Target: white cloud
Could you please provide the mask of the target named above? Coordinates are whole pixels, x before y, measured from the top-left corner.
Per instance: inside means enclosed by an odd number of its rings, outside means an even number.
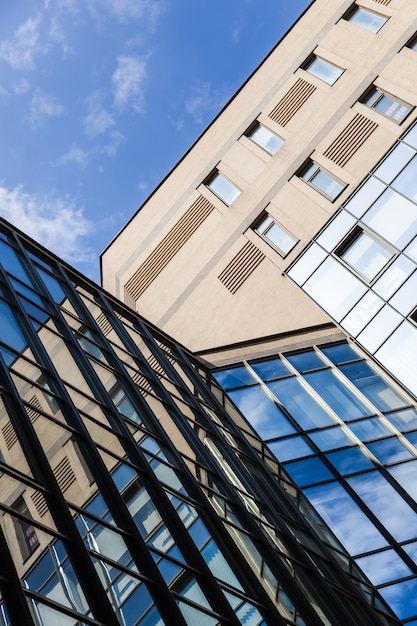
[[[143,84],[146,74],[146,65],[148,56],[143,57],[121,56],[117,58],[118,66],[112,76],[112,80],[114,91],[114,106],[119,109],[124,110],[127,106],[131,106],[136,112],[142,112],[143,98]]]
[[[206,124],[210,118],[220,110],[226,101],[225,94],[218,90],[213,90],[211,85],[208,81],[197,86],[193,89],[190,97],[186,100],[185,105],[186,112],[190,115],[195,123],[202,124]]]
[[[89,111],[87,115],[84,119],[84,130],[87,135],[92,138],[106,132],[111,127],[115,125],[115,121],[111,115],[101,106],[99,92],[94,92],[86,99]]]
[[[151,28],[155,27],[156,22],[164,9],[165,1],[157,0],[90,0],[89,6],[92,13],[103,18],[103,12],[106,11],[110,17],[116,17],[120,22],[125,23],[134,20],[147,20]]]
[[[27,93],[27,92],[30,88],[30,83],[25,78],[21,78],[21,79],[15,81],[12,86],[13,92],[18,95],[21,95]]]
[[[30,111],[28,117],[29,122],[32,127],[35,128],[42,126],[45,120],[50,117],[59,117],[63,115],[65,111],[64,106],[59,102],[55,96],[37,90],[30,101]]]
[[[59,166],[62,166],[74,164],[82,168],[86,166],[90,156],[90,152],[84,150],[78,146],[72,145],[68,151],[58,158],[55,164]]]
[[[109,133],[108,141],[102,148],[102,152],[108,155],[108,156],[112,156],[116,154],[120,146],[125,140],[124,135],[120,131],[114,130]]]
[[[12,190],[0,184],[0,214],[6,219],[47,248],[57,253],[60,257],[69,262],[92,262],[95,258],[95,252],[85,245],[85,238],[94,232],[94,224],[84,216],[83,209],[75,206],[73,202],[66,198],[58,198],[25,193],[20,185]]]
[[[34,18],[30,18],[25,22],[15,31],[13,39],[0,41],[0,57],[9,63],[14,69],[21,70],[34,70],[36,66],[35,62],[35,58],[48,50],[48,46],[40,41],[40,33],[39,33],[42,17],[40,14]]]

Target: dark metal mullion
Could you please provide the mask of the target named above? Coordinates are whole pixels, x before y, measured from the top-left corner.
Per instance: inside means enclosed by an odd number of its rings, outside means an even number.
[[[19,577],[16,570],[11,554],[1,527],[0,528],[0,551],[1,555],[0,564],[0,570],[1,574],[0,583],[0,587],[8,615],[12,624],[23,626],[34,626],[34,624]]]
[[[327,580],[323,579],[323,586],[326,585],[328,594],[324,593],[315,586],[312,592],[320,596],[330,615],[337,619],[345,613],[345,620],[351,617],[338,596],[335,593]],[[284,534],[291,545],[292,554],[297,555],[301,564],[304,564],[306,576],[303,577],[307,587],[311,589],[311,577],[308,573],[311,569],[311,564],[306,559],[304,551],[285,528]],[[187,371],[188,377],[195,383],[195,387],[201,394],[203,398],[208,399],[212,402],[212,398],[207,387],[203,382],[196,374],[194,370],[188,364]],[[244,444],[245,451],[249,459],[253,459],[257,468],[264,474],[264,465],[261,466],[259,459],[250,446],[248,442],[241,437],[240,433],[236,433],[239,442]],[[287,508],[294,509],[293,514],[296,513],[296,520],[298,517],[301,528],[306,528],[306,522],[290,501],[290,508],[288,505],[289,500],[284,492],[280,499],[285,498],[284,502]],[[344,584],[350,589],[353,596],[357,593],[357,589],[353,587],[353,583],[347,574],[339,566],[337,566],[341,576],[345,577]],[[239,472],[236,466],[236,460],[235,455],[230,453],[230,449],[226,446],[221,446],[222,453],[226,451],[225,457],[231,462],[231,466]],[[272,493],[271,494],[270,483],[265,485],[263,502],[270,501]],[[179,378],[178,374],[167,359],[167,366],[172,377]],[[176,350],[180,353],[180,361],[187,365],[187,360],[184,355],[180,346],[175,346]],[[215,397],[215,401],[223,414],[225,410]],[[362,603],[366,606],[361,608],[369,613],[370,609],[368,604],[364,602]],[[338,606],[340,613],[336,616],[334,613],[334,605]],[[232,433],[237,430],[237,426],[232,422],[233,428],[230,429]],[[188,395],[192,395],[188,388],[182,385]],[[275,524],[277,528],[281,528],[281,524],[276,519]],[[260,485],[256,482],[254,491],[259,490]],[[336,563],[333,556],[328,558],[330,562]],[[205,419],[208,419],[200,409],[200,414],[203,414]],[[279,501],[277,510],[283,503]],[[274,495],[278,494],[278,490],[274,490]],[[331,602],[329,597],[333,596],[334,600]],[[233,421],[227,416],[228,422]],[[163,353],[159,346],[156,347]],[[192,396],[196,403],[196,399]]]
[[[63,383],[58,375],[54,375],[55,369],[47,352],[23,310],[22,321],[25,327],[27,336],[34,336],[31,347],[37,359],[50,374],[65,401],[65,408],[63,412],[70,426],[75,426],[77,433],[77,441],[83,455],[101,491],[114,518],[129,534],[127,543],[139,570],[144,570],[145,576],[157,582],[158,590],[149,584],[149,590],[156,603],[165,595],[165,600],[161,604],[161,616],[166,611],[166,618],[175,615],[178,626],[187,626],[175,603],[138,530],[120,494],[109,475],[102,459],[95,447],[90,435],[72,402]],[[120,626],[116,616],[82,541],[63,496],[57,484],[51,468],[37,437],[32,424],[24,410],[24,406],[16,390],[14,393],[29,425],[18,433],[19,440],[27,442],[24,448],[32,454],[34,446],[37,450],[35,455],[31,454],[35,474],[48,476],[47,486],[53,497],[59,502],[60,516],[53,515],[58,530],[65,519],[66,534],[70,539],[68,550],[74,549],[74,556],[71,560],[89,603],[106,626]],[[76,342],[78,347],[72,354],[77,365],[80,366],[77,350],[83,352],[64,322],[62,335],[70,342]],[[60,312],[57,307],[56,323],[60,324]],[[80,372],[85,375],[85,367],[81,363]],[[42,459],[42,471],[36,463]],[[10,377],[9,386],[14,389],[13,382]],[[11,288],[12,302],[14,294]],[[143,547],[138,552],[138,545]],[[31,432],[33,436],[27,437]]]
[[[259,532],[259,528],[253,518],[244,508],[241,502],[237,497],[234,489],[224,482],[223,477],[218,472],[217,479],[222,481],[229,498],[237,507],[244,516],[246,526],[262,545],[263,551],[262,555],[273,571],[275,566],[268,562],[271,554],[271,546]],[[285,566],[274,561],[279,570],[277,577],[278,581],[286,580],[285,588],[289,596],[293,595],[298,596],[297,601],[304,606],[303,612],[305,616],[310,614],[310,624],[322,625],[322,621],[306,602],[304,594],[300,593],[295,587],[293,578]],[[204,458],[207,466],[211,467],[213,458],[188,424],[184,430],[184,416],[177,414],[178,410],[175,406],[175,410],[170,412],[174,422],[194,451]],[[234,553],[233,557],[237,563],[242,562],[241,573],[247,569],[247,564],[242,554],[234,544],[232,549],[229,535],[221,520],[213,516],[205,518],[209,526],[215,527],[217,533],[229,553]],[[257,595],[262,598],[264,605],[268,607],[269,612],[273,612],[275,620],[282,619],[279,615],[277,607],[266,593],[264,588],[251,569],[247,577],[250,586],[257,591]],[[195,500],[200,503],[202,510],[206,511],[208,504],[206,499],[195,479],[190,473],[191,480],[186,484]],[[135,354],[139,351],[128,333],[123,339],[128,342],[130,351]],[[154,345],[153,339],[149,340],[147,333],[141,332],[144,340],[148,339],[148,346],[151,351],[160,350],[159,346]],[[162,387],[163,393],[169,402],[170,397],[167,391]],[[151,368],[147,362],[143,364],[144,371]],[[116,325],[121,324],[119,320],[115,317],[113,321]],[[167,434],[162,430],[161,436],[164,440]],[[166,357],[163,352],[163,363]],[[201,410],[198,404],[200,415]]]

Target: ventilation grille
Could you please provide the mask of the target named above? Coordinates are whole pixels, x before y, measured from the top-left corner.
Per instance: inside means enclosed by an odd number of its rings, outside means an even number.
[[[175,255],[194,233],[215,207],[204,197],[200,196],[191,206],[177,223],[163,239],[130,279],[125,286],[125,290],[128,296],[126,300],[130,302],[129,297],[136,301],[168,264]]]
[[[76,481],[76,477],[72,469],[69,461],[67,457],[64,457],[60,463],[55,467],[54,472],[55,477],[62,492],[64,492]]]
[[[383,5],[387,5],[389,4],[391,0],[373,0],[376,2]]]
[[[377,127],[376,123],[360,114],[356,114],[351,121],[335,139],[325,151],[324,155],[339,166],[344,166],[364,143]]]
[[[104,335],[108,335],[111,331],[112,330],[112,326],[110,322],[103,313],[100,313],[96,320],[97,323]]]
[[[44,497],[40,492],[37,491],[31,494],[31,498],[36,509],[40,517],[42,517],[47,512],[48,508],[46,501]]]
[[[282,126],[285,126],[292,118],[307,100],[316,88],[315,86],[300,78],[299,78],[286,94],[269,114],[270,118]]]
[[[152,385],[144,375],[138,372],[131,376],[133,377],[132,378],[133,382],[139,387],[141,392],[146,396],[148,393],[153,391]]]
[[[239,252],[235,256],[218,277],[219,279],[232,294],[236,293],[237,291],[265,257],[262,251],[257,248],[252,242],[247,242]]]
[[[17,436],[13,427],[12,423],[9,421],[2,429],[2,431],[6,446],[9,451],[17,441]]]
[[[39,412],[37,412],[42,410],[42,407],[37,397],[33,396],[30,400],[29,402],[31,406],[26,406],[26,410],[32,423],[36,421],[37,420],[39,416]]]

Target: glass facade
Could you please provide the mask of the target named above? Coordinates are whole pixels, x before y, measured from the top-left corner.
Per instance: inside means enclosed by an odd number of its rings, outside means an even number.
[[[417,380],[415,376],[417,365],[417,331],[415,319],[417,298],[417,125],[413,125],[394,146],[337,214],[325,227],[287,272],[288,276],[319,304],[338,324],[414,394],[417,394]]]
[[[304,469],[295,465],[284,474],[255,432],[241,429],[241,416],[218,388],[211,393],[203,365],[116,300],[3,223],[0,227],[0,513],[0,624],[19,626],[108,626],[281,625],[344,626],[349,623],[392,626],[399,624],[391,611],[295,485]],[[282,418],[282,434],[297,450],[296,440],[305,391],[298,377],[277,375],[265,372],[270,388],[264,406]],[[336,425],[330,405],[342,401],[337,393],[343,386],[335,380],[325,408],[312,396],[304,421],[307,427]],[[372,392],[395,408],[396,420],[406,419],[412,409],[397,406],[395,391],[385,394],[375,385]],[[271,399],[271,394],[287,392],[292,384],[294,419]],[[392,481],[404,485],[410,476],[397,461],[391,466]],[[324,371],[313,366],[311,386],[322,387]],[[240,384],[242,374],[252,381],[253,372],[242,368],[233,372]],[[352,417],[359,420],[363,400],[351,405]],[[332,472],[318,457],[316,475]],[[410,559],[413,548],[412,538],[401,537]],[[386,552],[400,573],[399,554]],[[365,481],[357,487],[366,501],[369,487]],[[374,454],[396,454],[387,447]],[[269,429],[267,414],[259,430]],[[413,517],[405,504],[402,513]],[[288,367],[277,362],[272,368]],[[348,375],[359,378],[356,369]]]
[[[280,354],[267,360],[247,362],[237,367],[216,372],[213,377],[248,420],[241,425],[242,430],[256,429],[268,450],[262,450],[263,456],[273,455],[277,461],[277,475],[294,481],[337,538],[404,624],[417,624],[417,549],[417,490],[415,486],[415,473],[417,466],[417,409],[413,399],[391,381],[354,347],[348,343],[336,344],[311,348],[295,353]]]

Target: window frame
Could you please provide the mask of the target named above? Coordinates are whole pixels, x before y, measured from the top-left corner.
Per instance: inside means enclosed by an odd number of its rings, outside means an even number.
[[[343,17],[344,20],[368,31],[375,34],[379,32],[387,22],[389,19],[389,17],[367,8],[354,4],[350,8]],[[355,21],[352,21],[351,17],[360,12],[362,12],[367,14],[374,15],[385,20],[376,30],[368,27]]]
[[[405,47],[411,50],[416,51],[417,51],[417,33],[415,33],[409,40],[405,45]]]
[[[284,143],[283,139],[262,123],[257,120],[247,129],[244,136],[271,156],[274,156]],[[264,143],[258,141],[253,137],[258,129],[264,130],[271,135],[269,139],[275,139],[279,140],[280,144],[273,150],[267,148],[268,142]]]
[[[346,69],[340,67],[329,61],[315,54],[311,54],[307,59],[301,67],[303,70],[322,81],[332,87],[342,75]],[[319,73],[312,72],[309,68],[313,65],[315,61],[321,62],[323,64],[340,71],[339,75],[331,81],[326,79]]]
[[[336,247],[333,251],[333,255],[359,277],[369,285],[373,284],[381,275],[396,256],[394,250],[382,243],[377,235],[368,231],[364,225],[357,223]],[[364,273],[359,266],[348,260],[345,256],[360,239],[362,237],[366,237],[379,247],[390,255],[372,276]]]
[[[211,172],[209,176],[205,179],[204,184],[207,188],[227,206],[231,206],[237,199],[241,194],[241,190],[221,172],[217,168]],[[234,194],[231,200],[229,201],[224,197],[216,190],[210,186],[216,178],[220,178],[224,181],[230,185],[231,191],[233,188]]]
[[[334,202],[343,192],[346,189],[347,185],[331,174],[325,169],[314,161],[310,159],[298,172],[296,175],[308,185],[332,202]],[[321,187],[314,183],[314,179],[321,173],[323,174],[340,186],[340,190],[336,193],[332,195],[328,193]],[[306,176],[310,169],[311,171],[310,175]]]
[[[270,215],[266,211],[254,224],[252,228],[257,235],[258,235],[284,258],[292,251],[299,241],[300,240],[296,238],[285,228]],[[293,245],[288,249],[285,250],[275,243],[267,234],[275,225],[285,236],[292,240]],[[265,226],[261,229],[265,222],[269,222]]]
[[[395,97],[381,89],[375,85],[372,85],[363,95],[360,99],[359,102],[368,108],[377,112],[387,118],[400,125],[404,122],[411,113],[415,107],[412,105]],[[401,119],[396,119],[396,115],[391,115],[376,107],[376,105],[384,100],[384,98],[392,101],[392,107],[394,104],[398,107],[403,107],[407,110]]]

